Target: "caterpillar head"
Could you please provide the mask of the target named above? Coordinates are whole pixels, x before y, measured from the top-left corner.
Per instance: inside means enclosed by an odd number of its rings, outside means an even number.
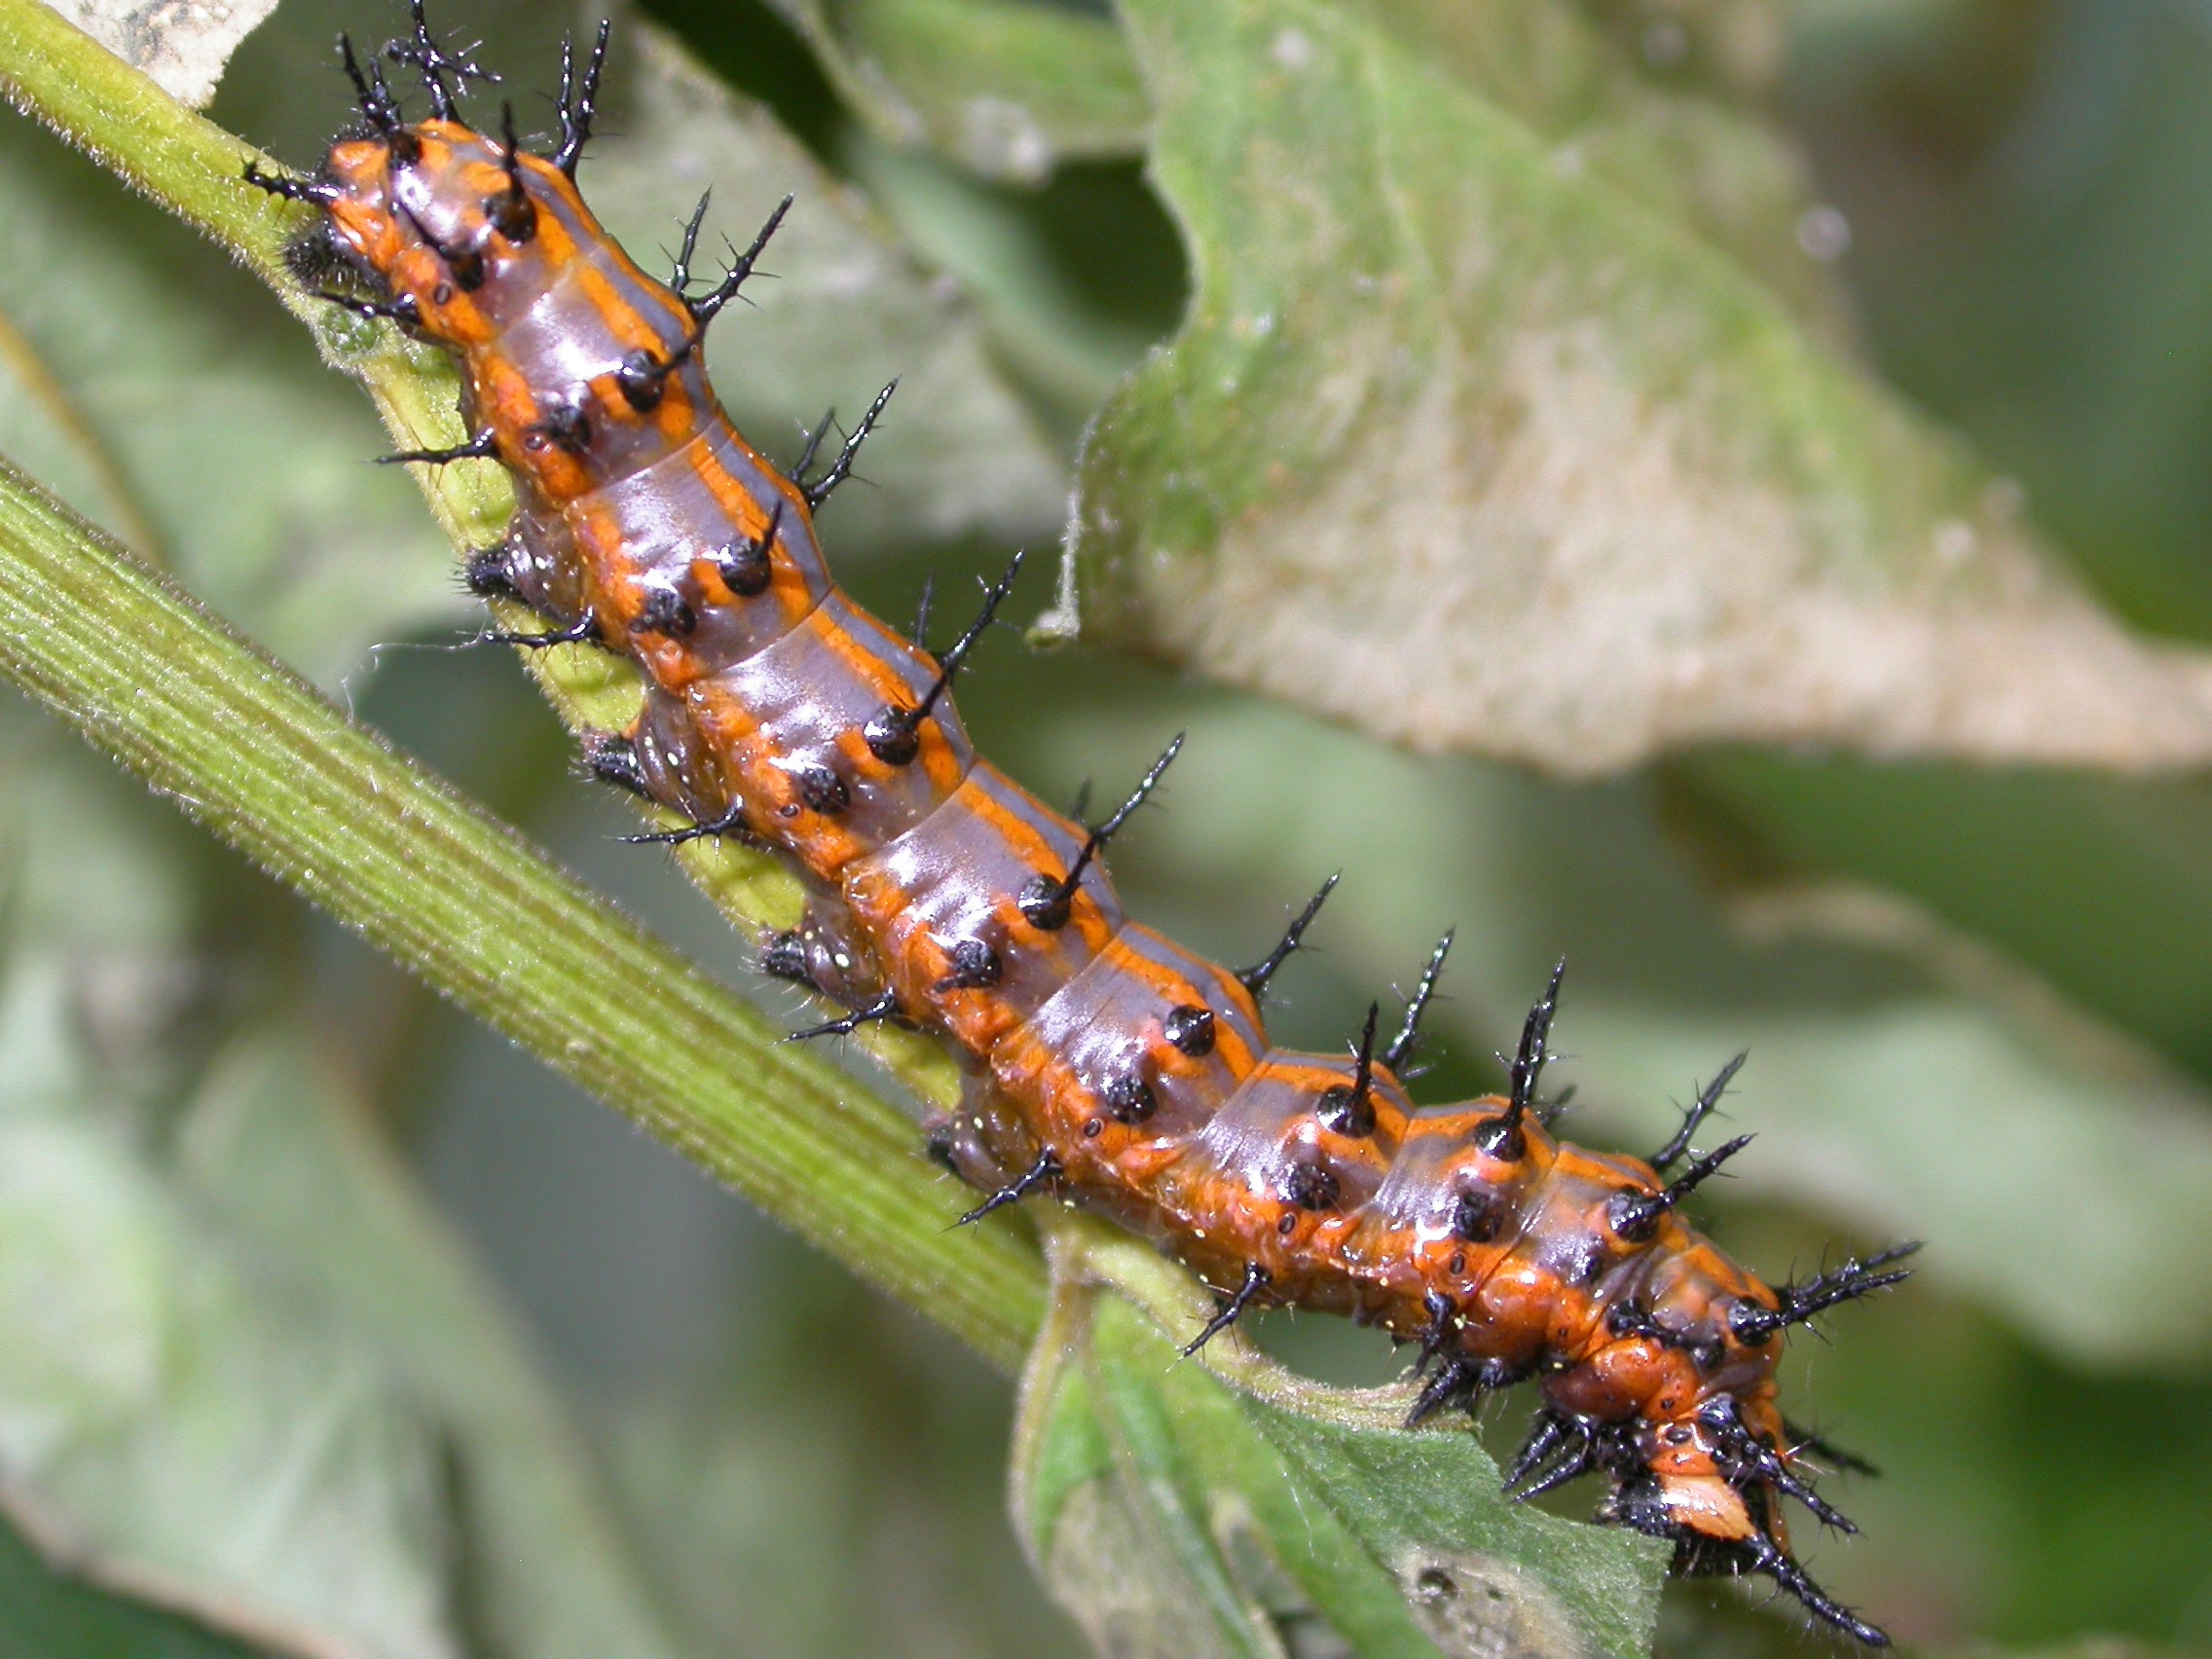
[[[544,284],[535,276],[547,267],[538,245],[547,218],[540,202],[568,189],[568,181],[549,163],[447,120],[435,119],[342,139],[329,150],[319,175],[327,190],[323,239],[339,261],[411,306],[417,325],[432,338],[461,347],[490,338],[508,316],[536,297]]]

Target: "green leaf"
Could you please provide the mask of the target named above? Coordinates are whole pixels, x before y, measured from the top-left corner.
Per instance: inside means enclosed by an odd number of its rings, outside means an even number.
[[[165,1608],[127,1590],[91,1581],[64,1558],[65,1546],[53,1539],[44,1550],[14,1517],[0,1512],[0,1659],[258,1659],[280,1650],[216,1631],[199,1618]]]
[[[902,146],[926,145],[985,177],[1036,183],[1063,160],[1132,155],[1142,148],[1151,113],[1125,42],[1111,19],[1038,0],[773,0],[813,49],[842,95],[878,136]]]
[[[0,1360],[0,1489],[32,1521],[48,1554],[95,1579],[313,1650],[451,1652],[467,1629],[497,1632],[503,1651],[535,1655],[671,1652],[591,1490],[584,1459],[499,1311],[354,1101],[263,1013],[234,1036],[217,988],[240,972],[237,905],[218,906],[204,839],[10,698],[0,703],[11,855],[0,979],[0,1039],[10,1061],[0,1085],[0,1302],[11,1339]]]
[[[240,1251],[380,1353],[421,1411],[434,1419],[435,1449],[448,1460],[446,1530],[457,1543],[443,1570],[466,1605],[472,1628],[504,1650],[544,1659],[666,1655],[674,1650],[589,1477],[590,1460],[472,1263],[371,1127],[365,1103],[347,1098],[294,1039],[249,1033],[219,1058],[178,1129],[178,1182],[218,1215]],[[211,1503],[202,1494],[190,1506],[204,1518]],[[237,1403],[250,1433],[252,1401]]]
[[[2212,1075],[2212,958],[2198,944],[2212,934],[2212,790],[2199,778],[2141,782],[2049,772],[1985,772],[1935,765],[1897,765],[1835,757],[1723,752],[1685,758],[1669,780],[1688,808],[1677,821],[1707,835],[1737,877],[1771,878],[1776,871],[1834,870],[1896,888],[2032,967],[2073,1000],[2150,1041],[2201,1076]]]
[[[12,1335],[0,1353],[0,1461],[104,1575],[154,1584],[230,1629],[276,1629],[390,1659],[448,1659],[461,1651],[447,1600],[445,1559],[451,1544],[435,1424],[379,1347],[316,1306],[269,1283],[253,1262],[132,1146],[129,1103],[78,1050],[66,966],[50,953],[20,953],[10,963],[0,1013],[11,1072],[0,1111],[0,1319]]]
[[[1550,164],[1565,176],[1587,175],[1671,220],[1738,263],[1791,306],[1803,322],[1838,345],[1848,345],[1850,303],[1834,270],[1840,222],[1816,200],[1810,166],[1793,140],[1762,113],[1781,66],[1782,21],[1763,0],[1728,8],[1673,7],[1610,16],[1581,0],[1365,0],[1355,10],[1363,25],[1437,66],[1552,146]]]
[[[1561,155],[1525,122],[1359,13],[1304,0],[1133,0],[1124,11],[1159,114],[1152,172],[1184,228],[1198,277],[1190,322],[1101,414],[1082,461],[1066,605],[1053,625],[1137,646],[1427,749],[1468,748],[1576,774],[1621,767],[1677,744],[1727,737],[2136,768],[2192,764],[2212,756],[2212,671],[2201,657],[2135,643],[2062,575],[2019,517],[2017,499],[1894,397],[1812,337],[1775,295],[1672,213]]]
[[[1506,1500],[1494,1464],[1463,1429],[1408,1433],[1401,1424],[1411,1394],[1404,1386],[1363,1393],[1326,1389],[1284,1373],[1228,1333],[1209,1344],[1204,1364],[1177,1359],[1173,1334],[1195,1332],[1210,1310],[1186,1277],[1144,1245],[1090,1222],[1055,1226],[1053,1305],[1025,1377],[1015,1456],[1015,1520],[1043,1577],[1103,1651],[1135,1655],[1279,1655],[1311,1641],[1317,1624],[1363,1656],[1641,1654],[1648,1649],[1666,1549],[1634,1535],[1566,1522]]]
[[[846,147],[845,165],[908,243],[959,276],[987,317],[993,345],[1073,453],[1083,428],[1119,384],[1150,352],[1182,306],[1181,257],[1172,233],[1138,178],[1101,169],[1059,181],[1055,195],[1039,202],[987,184],[929,154],[860,137]],[[1085,247],[1059,245],[1075,225]],[[1109,271],[1096,256],[1103,251],[1114,257]]]

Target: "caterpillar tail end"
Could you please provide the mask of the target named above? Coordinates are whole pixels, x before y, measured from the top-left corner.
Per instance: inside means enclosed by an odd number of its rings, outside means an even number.
[[[1817,1620],[1870,1649],[1889,1648],[1891,1636],[1827,1595],[1791,1555],[1777,1520],[1762,1525],[1758,1513],[1773,1514],[1773,1496],[1758,1484],[1745,1492],[1716,1473],[1690,1479],[1645,1476],[1625,1480],[1603,1505],[1598,1519],[1671,1541],[1675,1547],[1674,1572],[1682,1576],[1739,1576],[1761,1572],[1796,1601]]]

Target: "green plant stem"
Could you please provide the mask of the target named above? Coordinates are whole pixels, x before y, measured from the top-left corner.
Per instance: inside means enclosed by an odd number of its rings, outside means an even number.
[[[918,1155],[912,1123],[777,1033],[762,1016],[552,864],[541,852],[333,708],[311,686],[0,462],[0,672],[55,709],[97,748],[470,1012],[640,1124],[892,1295],[929,1314],[1000,1367],[1015,1369],[1043,1314],[1039,1259],[1006,1227],[947,1230],[958,1203]]]

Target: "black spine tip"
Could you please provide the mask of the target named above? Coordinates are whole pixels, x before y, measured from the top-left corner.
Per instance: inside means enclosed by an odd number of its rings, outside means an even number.
[[[824,438],[835,424],[835,406],[831,405],[818,423],[810,429],[804,429],[804,442],[800,453],[791,468],[788,475],[804,496],[804,477],[811,469]]]
[[[1755,1347],[1790,1325],[1805,1323],[1829,1308],[1887,1289],[1910,1277],[1911,1270],[1893,1266],[1922,1249],[1921,1241],[1909,1241],[1861,1260],[1850,1260],[1804,1282],[1785,1285],[1777,1292],[1779,1307],[1770,1309],[1749,1301],[1738,1302],[1728,1314],[1730,1329],[1740,1342]]]
[[[456,50],[440,43],[428,28],[424,0],[409,0],[410,36],[387,44],[384,55],[393,62],[408,64],[420,73],[436,118],[450,121],[458,118],[457,91],[471,80],[496,82],[499,77],[477,64],[471,55],[473,48]]]
[[[1447,958],[1455,939],[1455,931],[1448,930],[1433,949],[1413,994],[1408,1001],[1400,1029],[1383,1053],[1383,1061],[1392,1071],[1401,1073],[1405,1061],[1412,1056],[1418,1045],[1420,1023],[1434,996]]]
[[[1272,979],[1293,953],[1302,947],[1304,937],[1341,879],[1341,871],[1331,874],[1289,925],[1277,945],[1259,963],[1238,972],[1235,976],[1255,999],[1261,997]]]
[[[1768,1445],[1743,1421],[1737,1403],[1732,1397],[1721,1393],[1706,1401],[1698,1411],[1698,1423],[1713,1447],[1722,1473],[1735,1484],[1766,1483],[1804,1505],[1819,1521],[1848,1535],[1860,1530],[1855,1524],[1818,1494],[1811,1485],[1800,1477],[1777,1449]]]
[[[336,185],[321,180],[261,172],[256,159],[249,158],[244,164],[241,175],[243,182],[278,198],[324,206],[337,200],[340,193]]]
[[[350,36],[342,31],[337,41],[343,66],[354,88],[357,106],[365,122],[373,131],[388,140],[395,136],[400,127],[401,112],[383,76],[381,65],[372,58],[366,68],[356,55]],[[394,159],[400,159],[395,146]]]
[[[1195,1356],[1213,1338],[1235,1323],[1272,1281],[1271,1273],[1258,1264],[1248,1264],[1244,1270],[1241,1283],[1200,1330],[1193,1341],[1180,1349],[1184,1358]]]
[[[390,300],[376,300],[332,290],[318,289],[313,292],[313,297],[366,318],[394,321],[403,327],[412,328],[420,324],[420,310],[413,295],[402,295]]]
[[[538,649],[572,644],[599,644],[602,638],[596,614],[587,608],[571,623],[554,630],[536,633],[514,633],[502,631],[488,631],[475,636],[471,643],[479,645],[504,645],[529,649]]]
[[[871,1003],[830,1020],[791,1033],[784,1041],[797,1043],[826,1037],[849,1035],[865,1024],[876,1022],[901,1022],[903,1018],[896,994],[887,990]]]
[[[703,192],[685,225],[679,251],[673,263],[667,285],[689,307],[692,303],[685,294],[691,278],[691,263],[695,255],[704,218],[710,206],[712,188]]]
[[[1055,1178],[1061,1170],[1053,1152],[1048,1149],[1039,1154],[1034,1163],[1014,1181],[991,1195],[986,1200],[962,1216],[956,1225],[970,1225],[1003,1207],[1018,1201],[1039,1186]]]
[[[803,475],[809,465],[822,429],[826,429],[829,421],[810,438],[808,452],[793,474],[811,510],[819,510],[841,484],[852,475],[853,465],[863,445],[875,428],[899,384],[894,380],[883,387],[841,445],[838,454],[820,478],[808,482]]]
[[[1457,1303],[1443,1291],[1432,1289],[1423,1294],[1423,1304],[1428,1319],[1419,1338],[1419,1346],[1413,1371],[1416,1376],[1424,1374],[1429,1366],[1452,1342],[1459,1327]]]
[[[1749,1058],[1749,1051],[1744,1051],[1735,1055],[1699,1093],[1689,1109],[1679,1129],[1650,1160],[1654,1169],[1663,1172],[1686,1153],[1696,1132],[1716,1108],[1729,1086]]]
[[[603,18],[598,27],[594,45],[578,77],[574,68],[572,40],[563,42],[561,82],[557,102],[562,137],[550,160],[572,180],[593,129],[599,92],[610,33],[610,22]]]
[[[1555,967],[1545,991],[1527,1015],[1517,1051],[1510,1064],[1508,1103],[1504,1111],[1475,1130],[1474,1141],[1487,1155],[1503,1161],[1518,1161],[1526,1151],[1525,1122],[1536,1100],[1542,1070],[1549,1057],[1547,1044],[1566,966],[1564,957]]]
[[[679,828],[618,836],[618,840],[626,844],[679,846],[703,839],[729,838],[754,846],[765,846],[765,842],[752,832],[745,824],[742,800],[732,803],[715,818],[691,823]]]
[[[462,444],[444,448],[403,451],[377,458],[379,464],[402,464],[407,463],[445,464],[463,460],[496,458],[498,454],[497,436],[488,430]]]
[[[1548,1408],[1539,1410],[1523,1444],[1509,1468],[1502,1485],[1509,1492],[1550,1460],[1567,1433],[1570,1419]]]
[[[703,330],[737,294],[755,273],[758,260],[790,210],[795,199],[788,194],[766,219],[747,251],[735,257],[715,288],[698,297],[683,295],[690,278],[690,261],[696,250],[697,234],[708,204],[704,196],[686,229],[684,240],[670,285],[682,297],[698,327]]]
[[[1455,1402],[1470,1395],[1473,1388],[1473,1367],[1469,1362],[1455,1358],[1444,1365],[1425,1384],[1408,1413],[1402,1426],[1411,1430]]]

